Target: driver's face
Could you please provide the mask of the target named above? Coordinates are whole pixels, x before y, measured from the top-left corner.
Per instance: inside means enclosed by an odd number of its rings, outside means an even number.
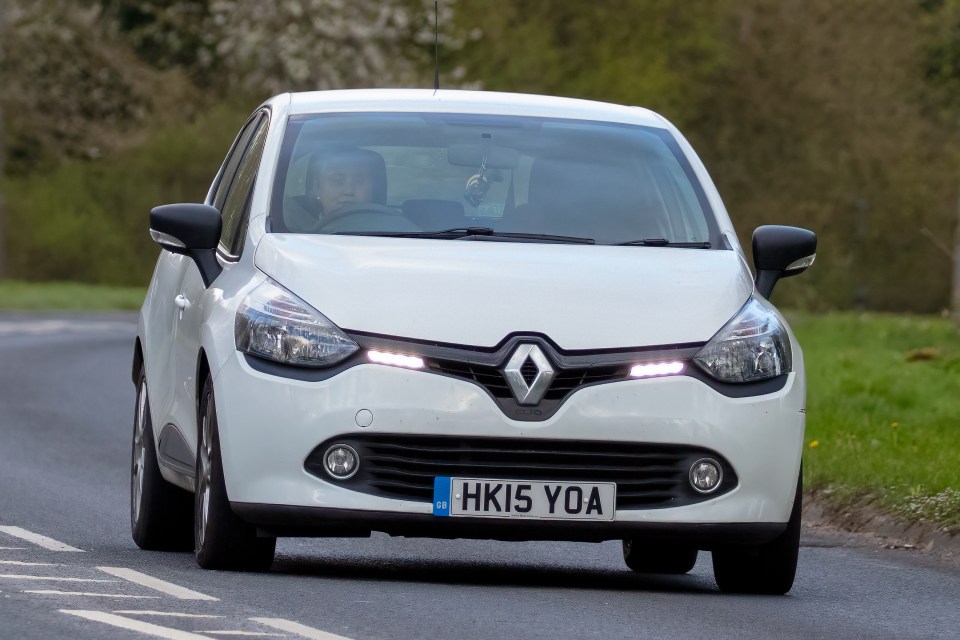
[[[315,188],[316,196],[327,214],[347,204],[358,203],[368,203],[372,201],[373,177],[370,167],[355,161],[334,159],[324,164],[317,178]]]

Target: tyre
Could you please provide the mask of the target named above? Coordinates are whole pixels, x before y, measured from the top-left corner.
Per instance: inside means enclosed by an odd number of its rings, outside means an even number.
[[[715,579],[720,589],[727,592],[779,595],[787,593],[793,585],[797,566],[799,548],[802,501],[802,470],[798,481],[794,504],[786,530],[779,536],[770,542],[760,545],[715,549],[712,554]]]
[[[171,550],[186,551],[192,549],[192,500],[189,493],[166,481],[161,475],[156,454],[145,370],[141,367],[138,379],[132,443],[130,510],[132,538],[139,547],[146,550]]]
[[[684,574],[689,572],[694,566],[697,560],[698,550],[694,548],[680,547],[668,547],[645,544],[632,540],[623,540],[623,554],[624,560],[628,567],[634,571],[642,573],[671,574]]]
[[[199,430],[194,501],[194,541],[197,564],[206,569],[219,569],[249,571],[263,571],[268,570],[274,558],[276,537],[258,537],[255,527],[243,521],[232,512],[227,494],[223,472],[219,436],[212,381],[209,376],[204,383],[199,410]]]

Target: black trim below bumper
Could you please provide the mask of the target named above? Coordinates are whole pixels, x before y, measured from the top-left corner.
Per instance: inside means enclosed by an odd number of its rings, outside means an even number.
[[[545,521],[476,518],[442,518],[427,514],[408,514],[389,512],[255,504],[232,502],[231,507],[240,518],[256,526],[262,535],[289,537],[368,537],[373,530],[395,536],[452,539],[490,539],[508,541],[563,541],[594,542],[627,539],[691,544],[702,550],[731,545],[764,543],[774,539],[786,529],[787,523],[702,523],[594,522]]]

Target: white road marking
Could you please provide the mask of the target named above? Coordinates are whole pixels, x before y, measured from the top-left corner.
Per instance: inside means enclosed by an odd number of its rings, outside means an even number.
[[[284,634],[264,632],[234,631],[235,630],[202,630],[202,633],[233,636],[273,637],[289,637]]]
[[[83,550],[76,548],[53,539],[39,534],[34,533],[20,527],[12,526],[0,526],[0,532],[32,543],[43,548],[53,551],[74,552],[83,552]]]
[[[99,611],[77,610],[60,610],[60,612],[66,614],[145,634],[170,640],[212,640],[207,636],[170,628],[134,619]]]
[[[23,590],[22,593],[42,595],[71,596],[98,597],[132,599],[159,599],[159,596],[128,595],[129,594],[115,594],[92,592],[70,592],[55,590]]]
[[[0,564],[5,565],[28,566],[65,566],[61,564],[51,563],[30,562],[7,560],[0,560]]]
[[[38,576],[22,574],[0,574],[0,579],[25,580],[57,581],[62,582],[91,583],[102,583],[119,582],[116,580],[79,578],[69,577],[43,576]]]
[[[112,613],[132,615],[153,616],[179,617],[186,618],[199,618],[212,619],[225,617],[220,615],[199,614],[195,614],[172,612],[168,612],[148,610],[117,610]]]
[[[96,568],[106,573],[167,594],[180,599],[215,601],[219,601],[218,599],[145,574],[131,569],[119,567],[101,567]]]
[[[0,550],[24,550],[27,548],[22,547],[18,547],[0,546]]]
[[[311,640],[351,640],[342,636],[326,632],[291,621],[279,618],[261,618],[250,618],[250,620],[283,631],[289,632]]]

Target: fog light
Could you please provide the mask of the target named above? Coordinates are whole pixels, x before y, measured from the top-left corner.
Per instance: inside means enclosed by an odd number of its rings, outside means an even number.
[[[338,480],[344,480],[353,476],[356,472],[359,466],[359,456],[353,448],[344,444],[335,444],[328,449],[324,456],[325,469],[329,475]]]
[[[719,487],[722,479],[722,471],[718,462],[712,459],[705,458],[697,461],[691,466],[689,474],[689,479],[693,488],[700,493],[711,493]]]

